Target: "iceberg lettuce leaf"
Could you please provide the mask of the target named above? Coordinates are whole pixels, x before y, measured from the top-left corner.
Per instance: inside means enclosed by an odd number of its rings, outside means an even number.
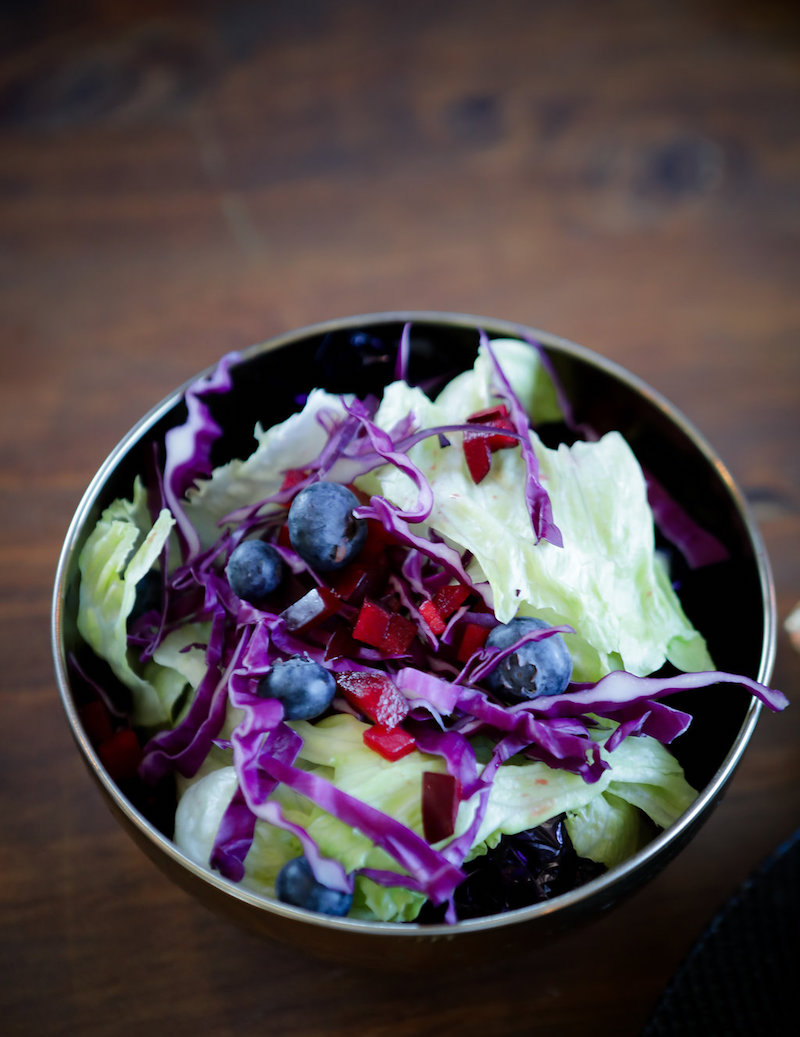
[[[495,613],[502,623],[518,615],[537,615],[555,625],[569,624],[576,632],[568,637],[577,681],[595,681],[615,668],[646,676],[667,662],[694,671],[714,668],[703,639],[687,618],[656,554],[654,526],[644,476],[630,447],[619,433],[610,432],[597,441],[547,448],[532,430],[531,440],[564,546],[534,540],[524,499],[525,467],[519,449],[502,449],[493,454],[490,473],[476,486],[469,473],[456,435],[449,446],[432,437],[410,448],[409,457],[421,469],[432,487],[435,502],[427,521],[419,526],[422,533],[436,532],[447,543],[473,555],[470,575],[476,584],[488,579]],[[376,416],[376,423],[388,429],[404,408],[432,426],[463,422],[475,407],[491,403],[490,372],[479,356],[474,370],[458,376],[432,404],[417,388],[391,385]],[[412,508],[417,490],[410,478],[393,466],[384,466],[363,477],[358,485],[368,493],[379,492],[399,508]]]
[[[568,812],[565,819],[566,828],[574,849],[578,855],[611,868],[616,866],[635,854],[651,838],[652,830],[648,825],[646,817],[630,803],[607,791],[579,809]]]
[[[139,479],[134,484],[133,500],[118,499],[106,508],[78,556],[81,574],[78,619],[78,631],[99,657],[105,659],[118,679],[131,691],[133,698],[132,723],[143,726],[156,726],[168,720],[168,709],[155,686],[139,673],[127,640],[127,620],[134,606],[138,581],[156,564],[174,523],[174,517],[164,508],[152,525],[146,506],[146,493]]]

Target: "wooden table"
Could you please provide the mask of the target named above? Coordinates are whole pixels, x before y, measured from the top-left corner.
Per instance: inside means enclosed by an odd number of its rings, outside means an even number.
[[[690,846],[650,886],[590,928],[519,959],[479,962],[469,976],[367,976],[260,941],[217,919],[168,882],[118,828],[83,771],[59,705],[48,643],[50,595],[59,546],[83,489],[103,458],[141,413],[223,352],[318,319],[380,309],[427,308],[505,317],[560,333],[620,361],[672,399],[712,442],[752,500],[773,564],[781,622],[800,597],[800,291],[800,21],[791,4],[572,2],[323,3],[58,3],[42,0],[0,14],[0,306],[3,331],[0,385],[2,568],[2,800],[0,1030],[12,1035],[269,1034],[382,1035],[637,1034],[674,969],[713,913],[757,864],[800,823],[800,713],[764,714],[724,803]],[[781,630],[774,684],[795,697],[800,686],[800,659]]]

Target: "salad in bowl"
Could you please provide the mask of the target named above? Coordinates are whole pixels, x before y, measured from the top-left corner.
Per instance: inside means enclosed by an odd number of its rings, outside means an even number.
[[[737,650],[707,618],[705,602],[748,579],[762,610],[770,591],[757,537],[739,507],[733,529],[713,516],[723,485],[679,501],[674,467],[662,455],[687,439],[686,426],[650,396],[651,424],[629,408],[646,393],[580,349],[513,326],[392,315],[312,329],[277,350],[227,355],[136,431],[136,451],[113,459],[114,491],[101,471],[62,566],[75,627],[56,652],[71,693],[69,708],[102,775],[171,854],[204,879],[257,903],[342,925],[442,933],[484,920],[517,917],[611,883],[694,827],[732,770],[761,705],[782,710],[786,698],[768,685],[770,626],[758,612],[757,629]],[[692,440],[680,474],[689,485],[716,462]]]

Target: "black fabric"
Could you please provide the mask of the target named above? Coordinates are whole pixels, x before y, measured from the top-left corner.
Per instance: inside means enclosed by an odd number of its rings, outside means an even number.
[[[783,1037],[800,1033],[800,1008],[797,1001],[800,985],[800,829],[751,876],[719,912],[677,970],[641,1037],[738,1037]]]

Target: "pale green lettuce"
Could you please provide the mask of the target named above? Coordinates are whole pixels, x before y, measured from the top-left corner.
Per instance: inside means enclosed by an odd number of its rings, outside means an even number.
[[[519,449],[496,451],[489,475],[476,486],[470,476],[456,435],[448,447],[432,436],[410,450],[409,455],[426,476],[434,492],[434,507],[421,531],[435,530],[449,543],[474,555],[470,574],[477,583],[488,579],[494,611],[502,623],[518,615],[535,615],[553,623],[572,625],[576,634],[568,636],[576,680],[592,681],[617,668],[639,675],[651,674],[668,661],[682,669],[696,671],[713,668],[705,643],[686,616],[656,554],[653,520],[642,470],[622,435],[612,431],[597,441],[547,448],[533,431],[530,437],[539,463],[541,480],[550,497],[554,521],[563,535],[563,548],[534,538],[524,498],[525,466]],[[388,430],[402,413],[414,413],[423,427],[464,422],[469,414],[492,403],[490,364],[480,355],[473,370],[456,377],[433,403],[418,389],[399,382],[389,386],[375,420]],[[404,509],[412,505],[418,491],[409,476],[388,464],[358,480],[361,490],[380,494]],[[537,355],[527,346],[527,369],[516,362],[519,344],[492,346],[512,383],[528,405],[537,380],[527,370],[538,366]]]
[[[146,506],[146,491],[137,477],[132,500],[118,499],[105,509],[78,557],[81,574],[78,619],[78,631],[99,657],[105,659],[118,679],[131,691],[133,699],[133,723],[144,726],[160,725],[169,719],[169,701],[174,693],[174,687],[158,687],[141,674],[127,643],[127,621],[135,603],[137,583],[156,563],[175,523],[171,513],[164,508],[153,525]]]

